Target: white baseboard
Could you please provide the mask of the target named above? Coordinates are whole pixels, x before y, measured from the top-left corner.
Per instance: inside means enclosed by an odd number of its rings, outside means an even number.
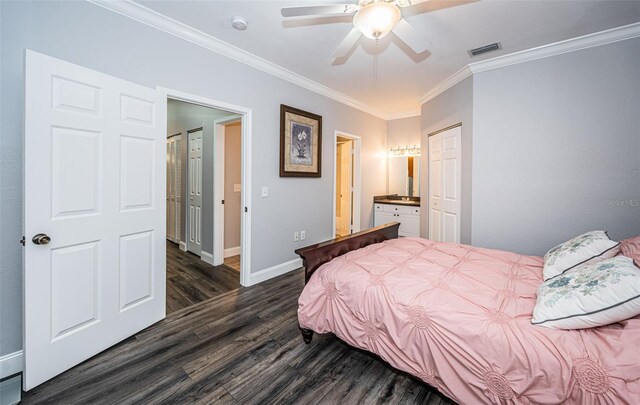
[[[21,350],[0,357],[0,379],[19,373],[23,371],[23,351]]]
[[[254,285],[284,274],[302,267],[302,259],[298,258],[293,260],[273,266],[269,268],[253,273],[249,273],[249,281],[246,286]]]
[[[187,251],[187,246],[185,242],[181,241],[179,243],[179,249],[185,252]]]
[[[224,249],[224,258],[225,258],[242,254],[241,253],[241,247],[239,246],[235,246],[237,247],[228,248]]]
[[[213,254],[203,251],[201,251],[200,257],[202,261],[212,265],[215,265],[214,261],[214,257]]]

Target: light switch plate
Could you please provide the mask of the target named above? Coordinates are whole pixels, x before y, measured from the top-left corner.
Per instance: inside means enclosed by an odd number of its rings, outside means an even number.
[[[265,198],[268,197],[268,188],[267,186],[263,186],[262,188],[261,197]]]

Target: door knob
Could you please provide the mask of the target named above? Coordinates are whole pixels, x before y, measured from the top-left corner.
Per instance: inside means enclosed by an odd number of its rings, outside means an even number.
[[[37,245],[44,245],[49,243],[51,239],[48,235],[42,233],[38,233],[40,234],[36,234],[32,239],[32,242]]]

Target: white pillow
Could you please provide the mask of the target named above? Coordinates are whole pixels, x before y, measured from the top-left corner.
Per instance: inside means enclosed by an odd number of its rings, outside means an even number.
[[[554,247],[545,254],[544,258],[543,279],[547,280],[575,267],[584,264],[594,263],[606,259],[616,256],[620,249],[620,242],[611,241],[605,231],[592,231],[581,235]]]
[[[533,312],[531,324],[560,329],[581,329],[605,325],[633,317],[640,314],[640,269],[634,266],[633,261],[629,258],[622,255],[595,263],[581,266],[540,284],[537,293],[537,302]]]

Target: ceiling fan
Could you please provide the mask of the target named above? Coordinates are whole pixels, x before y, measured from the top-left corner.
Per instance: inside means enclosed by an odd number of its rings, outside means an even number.
[[[347,35],[334,51],[332,56],[337,59],[346,56],[353,47],[359,38],[363,35],[368,38],[377,40],[392,32],[415,52],[419,54],[427,50],[431,43],[424,35],[402,18],[401,8],[412,6],[429,0],[358,0],[357,3],[328,5],[318,5],[281,8],[282,17],[319,16],[352,15],[354,27]]]

